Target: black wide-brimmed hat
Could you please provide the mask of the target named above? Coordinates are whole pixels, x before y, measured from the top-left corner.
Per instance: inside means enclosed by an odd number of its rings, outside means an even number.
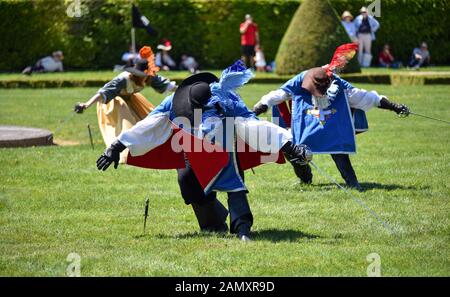
[[[172,109],[176,117],[183,117],[188,118],[192,126],[194,122],[194,109],[200,109],[212,96],[210,87],[209,85],[214,82],[218,82],[219,80],[214,74],[207,72],[202,72],[189,77],[182,82],[174,93],[172,104]]]
[[[149,75],[145,72],[148,70],[148,61],[145,59],[138,59],[134,67],[128,67],[124,69],[125,71],[129,72],[134,75],[140,77],[145,77]]]

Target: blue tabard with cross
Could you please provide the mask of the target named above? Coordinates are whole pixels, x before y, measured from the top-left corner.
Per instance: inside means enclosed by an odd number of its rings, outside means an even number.
[[[293,139],[296,144],[307,144],[315,154],[336,154],[341,153],[348,154],[352,154],[356,152],[355,136],[355,131],[351,113],[345,90],[353,88],[350,84],[336,75],[333,75],[333,81],[330,87],[327,91],[327,96],[330,104],[325,108],[314,107],[311,93],[305,89],[301,87],[306,71],[299,74],[284,84],[281,89],[292,95],[292,121],[291,125],[292,129]]]

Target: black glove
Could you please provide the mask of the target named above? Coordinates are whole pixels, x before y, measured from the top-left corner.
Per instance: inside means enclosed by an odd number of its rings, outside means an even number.
[[[253,110],[252,110],[257,116],[263,113],[267,112],[268,108],[268,106],[264,104],[260,103],[257,103],[253,108]]]
[[[295,163],[301,165],[305,165],[309,163],[312,159],[313,154],[312,153],[310,149],[305,145],[296,145],[289,141],[281,148],[281,151],[285,153],[292,163]]]
[[[395,112],[400,116],[404,116],[404,117],[408,116],[410,112],[409,107],[403,104],[398,104],[391,102],[385,97],[384,97],[380,100],[380,104],[379,108],[391,110]]]
[[[117,169],[119,160],[120,160],[120,154],[126,147],[118,140],[116,140],[116,141],[112,143],[98,159],[96,163],[97,163],[97,169],[105,171],[114,161],[114,168]]]
[[[80,114],[83,113],[83,112],[85,108],[85,106],[80,103],[77,103],[74,108],[74,110],[75,112]]]

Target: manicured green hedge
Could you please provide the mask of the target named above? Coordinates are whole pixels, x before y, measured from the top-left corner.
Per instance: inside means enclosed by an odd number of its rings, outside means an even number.
[[[404,74],[400,73],[396,74],[369,74],[352,73],[348,74],[343,74],[340,76],[352,83],[383,84],[390,84],[395,86],[402,85],[419,85],[442,84],[450,84],[450,74]],[[101,87],[109,80],[101,79],[66,79],[54,79],[48,78],[46,79],[34,79],[30,80],[24,79],[4,79],[0,80],[0,89],[17,88],[56,88],[79,87]],[[270,76],[255,77],[248,83],[263,84],[282,84],[288,80],[291,76],[278,76],[274,75]],[[178,75],[170,78],[179,84],[186,78],[188,74],[182,76]]]
[[[334,51],[339,45],[352,42],[349,37],[328,0],[304,0],[292,18],[291,22],[280,44],[276,58],[276,74],[295,74],[307,69],[327,64],[331,61]],[[352,59],[344,69],[348,72],[361,72],[359,65],[356,59]]]
[[[81,0],[89,11],[80,18],[67,17],[66,10],[70,0],[0,0],[0,34],[2,41],[0,49],[0,71],[17,71],[54,50],[59,49],[65,51],[65,68],[78,69],[104,69],[120,62],[120,56],[128,47],[130,40],[130,19],[131,1],[117,0]],[[182,53],[193,54],[205,68],[224,68],[240,56],[240,36],[238,28],[246,13],[251,13],[260,28],[261,41],[268,62],[274,59],[278,46],[291,19],[299,4],[299,0],[231,0],[227,1],[181,0],[134,0],[137,5],[159,32],[159,36],[153,38],[147,35],[144,30],[137,30],[137,40],[139,44],[149,44],[155,47],[162,38],[169,38],[173,44],[173,55],[177,60]],[[381,27],[374,45],[374,52],[378,51],[385,42],[391,43],[397,56],[406,62],[413,48],[423,39],[429,42],[433,62],[439,64],[450,64],[450,40],[448,30],[450,26],[450,0],[381,0]],[[360,7],[368,2],[364,0],[329,0],[338,14],[347,9],[356,15]]]
[[[65,65],[73,69],[82,69],[111,68],[113,64],[120,63],[120,55],[128,49],[130,41],[130,15],[131,1],[101,0],[84,1],[89,12],[80,18],[69,18],[61,1],[0,1],[0,36],[5,30],[11,41],[7,48],[0,48],[0,55],[7,58],[0,61],[0,71],[17,70],[55,49],[60,48],[65,52]],[[268,61],[273,60],[281,39],[293,13],[298,6],[298,1],[281,0],[261,1],[241,1],[237,0],[227,1],[204,1],[182,0],[163,1],[151,0],[134,1],[144,15],[150,19],[151,23],[159,32],[159,36],[151,37],[142,29],[136,29],[136,38],[138,45],[148,44],[154,47],[164,38],[171,39],[173,47],[172,54],[177,60],[184,52],[195,56],[205,68],[223,68],[240,57],[240,41],[239,24],[243,21],[245,13],[251,13],[260,28],[260,38]],[[10,12],[14,12],[20,23],[16,25],[13,20],[5,20]],[[37,26],[31,31],[31,22],[26,22],[27,14],[31,14]],[[25,32],[21,38],[14,38],[15,31]],[[46,27],[51,28],[44,38],[41,34]],[[12,58],[13,50],[17,54]],[[58,4],[53,6],[48,3]]]

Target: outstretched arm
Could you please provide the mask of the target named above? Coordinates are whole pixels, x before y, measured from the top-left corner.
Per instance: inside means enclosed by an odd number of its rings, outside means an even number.
[[[409,109],[406,105],[394,103],[390,101],[386,96],[380,95],[375,91],[367,91],[363,89],[353,88],[347,91],[350,107],[367,111],[373,107],[377,107],[383,109],[392,110],[398,114],[407,116],[409,113]]]
[[[167,93],[176,90],[177,86],[175,82],[168,79],[162,76],[158,75],[149,78],[149,84],[153,89],[159,93]]]
[[[407,105],[403,104],[394,103],[390,101],[389,100],[387,97],[383,96],[382,97],[378,106],[378,108],[382,109],[386,109],[391,110],[395,112],[400,116],[404,116],[405,117],[409,115],[410,113],[409,107]]]
[[[88,100],[87,102],[83,103],[79,103],[75,105],[75,107],[74,111],[77,113],[81,113],[86,109],[96,102],[100,102],[102,98],[101,94],[99,93],[97,93]]]
[[[87,102],[83,103],[79,103],[75,105],[75,112],[82,113],[86,109],[90,107],[93,103],[100,102],[107,103],[111,100],[118,96],[122,89],[126,88],[127,80],[126,76],[121,74],[109,82],[105,84],[102,88],[100,88],[96,94],[90,98]]]
[[[267,112],[268,108],[279,104],[283,102],[284,101],[291,100],[291,95],[285,91],[281,89],[277,89],[279,90],[272,91],[262,97],[258,103],[253,107],[253,111],[257,116],[261,114]]]

